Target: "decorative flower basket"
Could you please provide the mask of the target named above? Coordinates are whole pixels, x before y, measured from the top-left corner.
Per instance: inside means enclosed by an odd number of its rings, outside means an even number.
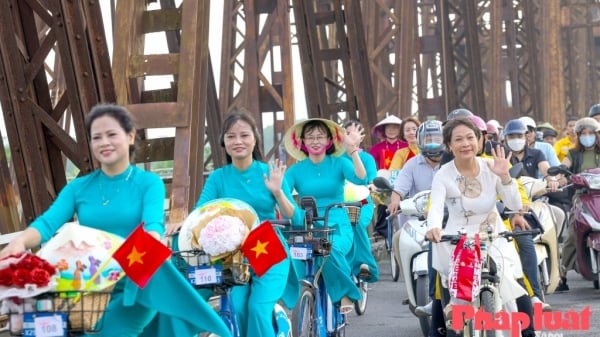
[[[62,329],[65,336],[74,333],[99,333],[102,329],[102,323],[97,324],[105,311],[111,295],[112,287],[103,290],[87,293],[78,291],[62,292],[50,292],[26,299],[13,298],[4,301],[2,309],[9,314],[9,331],[12,336],[34,336],[38,322],[46,317],[52,317],[61,321],[52,329]]]

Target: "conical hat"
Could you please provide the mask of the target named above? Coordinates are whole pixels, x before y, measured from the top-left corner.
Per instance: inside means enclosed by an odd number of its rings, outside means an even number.
[[[396,116],[394,115],[389,115],[374,126],[372,132],[375,137],[383,137],[384,133],[385,125],[390,124],[402,125],[402,120]]]
[[[329,128],[332,135],[333,145],[335,148],[334,156],[339,156],[345,152],[343,145],[343,132],[342,128],[331,120],[318,118],[312,118],[297,123],[288,130],[284,136],[284,146],[289,155],[298,160],[304,160],[308,155],[301,149],[303,145],[302,138],[302,130],[305,124],[310,121],[321,121]]]

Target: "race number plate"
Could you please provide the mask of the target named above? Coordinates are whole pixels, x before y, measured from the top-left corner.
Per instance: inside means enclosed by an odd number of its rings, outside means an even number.
[[[67,336],[67,317],[66,313],[58,312],[26,312],[23,316],[23,336],[48,337],[62,337]]]
[[[312,258],[313,249],[312,244],[302,244],[296,243],[289,247],[291,248],[290,249],[291,255],[293,259],[302,260],[308,260]]]
[[[192,285],[199,286],[204,286],[220,284],[222,283],[222,270],[220,265],[213,266],[193,266],[189,267],[188,272],[188,279]]]

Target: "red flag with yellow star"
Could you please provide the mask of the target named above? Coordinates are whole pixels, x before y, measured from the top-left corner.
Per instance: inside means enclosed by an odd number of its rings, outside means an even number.
[[[286,251],[277,234],[273,228],[271,222],[265,221],[251,231],[241,247],[241,250],[248,260],[256,275],[260,277],[275,264],[284,260],[287,256]]]
[[[113,258],[119,263],[128,277],[141,288],[144,288],[154,273],[171,255],[171,250],[143,229],[143,224],[140,224],[113,254]]]

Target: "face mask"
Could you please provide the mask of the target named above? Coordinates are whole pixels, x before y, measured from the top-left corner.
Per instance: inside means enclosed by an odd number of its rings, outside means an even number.
[[[519,152],[523,150],[525,145],[525,139],[510,139],[506,141],[508,146],[512,151]]]
[[[580,143],[585,147],[591,147],[595,144],[596,140],[596,136],[594,135],[583,135],[579,137],[579,139]]]

